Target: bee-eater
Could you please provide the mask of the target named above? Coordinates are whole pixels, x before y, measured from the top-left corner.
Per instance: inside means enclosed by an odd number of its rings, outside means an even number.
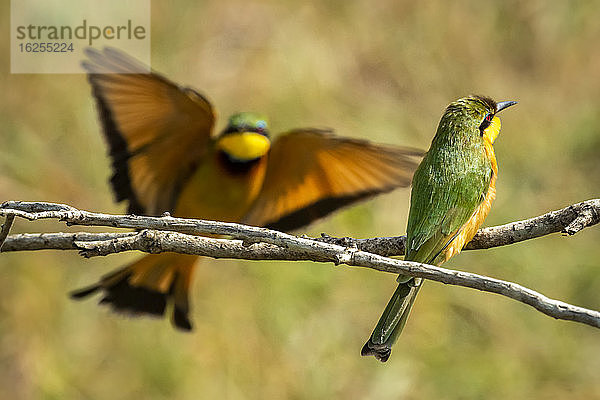
[[[458,253],[473,237],[488,214],[496,192],[495,186],[498,170],[493,144],[499,133],[501,124],[496,114],[517,102],[513,101],[495,102],[489,98],[480,96],[471,96],[454,101],[448,106],[443,115],[429,149],[415,172],[412,184],[410,208],[408,221],[405,260],[435,265],[440,265]],[[382,362],[386,362],[391,353],[391,348],[404,327],[417,294],[423,282],[420,278],[401,275],[397,279],[399,284],[369,339],[362,349],[362,356],[372,355]]]
[[[343,206],[395,188],[408,186],[422,152],[416,149],[378,145],[367,141],[334,136],[330,131],[314,129],[296,129],[280,136],[272,142],[266,117],[253,113],[241,113],[231,116],[225,129],[217,136],[212,135],[215,118],[214,109],[206,98],[193,89],[180,87],[158,74],[151,72],[136,60],[120,51],[108,48],[101,51],[87,49],[88,59],[82,64],[88,74],[113,167],[111,182],[117,201],[127,201],[130,214],[157,215],[168,212],[175,216],[243,223],[287,231],[299,228]],[[73,293],[73,298],[81,298],[98,291],[103,293],[101,303],[110,305],[113,310],[130,314],[164,315],[167,306],[172,308],[172,324],[183,330],[191,330],[188,294],[196,256],[165,253],[146,256],[134,263],[105,276],[96,284]]]

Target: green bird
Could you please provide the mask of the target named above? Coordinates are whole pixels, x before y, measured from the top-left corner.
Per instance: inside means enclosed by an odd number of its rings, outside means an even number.
[[[444,112],[430,147],[417,169],[413,179],[408,223],[405,260],[434,265],[440,265],[458,253],[473,237],[489,212],[496,193],[495,186],[498,170],[493,144],[499,133],[501,124],[496,114],[502,110],[515,104],[515,101],[496,102],[489,98],[481,96],[469,96],[452,102]],[[371,336],[361,351],[362,356],[374,355],[381,362],[387,361],[390,356],[392,347],[403,329],[423,280],[401,274],[398,278],[399,285],[385,309]]]

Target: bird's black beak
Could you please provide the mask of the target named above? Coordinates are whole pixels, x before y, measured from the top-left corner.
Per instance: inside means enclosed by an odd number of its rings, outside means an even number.
[[[501,101],[503,102],[498,102],[496,105],[496,113],[497,113],[513,105],[517,104],[517,102],[515,101]]]

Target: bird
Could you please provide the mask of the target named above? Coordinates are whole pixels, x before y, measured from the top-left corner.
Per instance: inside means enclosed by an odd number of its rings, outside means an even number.
[[[179,86],[121,50],[109,47],[101,50],[88,48],[82,66],[86,70],[114,172],[110,181],[117,202],[126,201],[131,214],[157,216],[166,213],[176,217],[195,218],[241,223],[284,231],[294,231],[344,206],[401,187],[408,187],[423,151],[414,148],[375,144],[367,140],[336,136],[331,130],[314,128],[294,129],[271,139],[268,120],[264,115],[253,112],[239,112],[228,118],[226,127],[218,134],[213,133],[216,117],[215,109],[206,97],[193,88]],[[96,283],[72,292],[71,298],[80,299],[101,292],[100,303],[108,306],[114,311],[128,315],[164,316],[169,312],[173,327],[185,331],[192,331],[189,293],[197,256],[172,253],[150,254],[104,276]]]
[[[465,245],[472,239],[488,214],[496,194],[495,186],[498,173],[498,167],[493,145],[500,131],[501,123],[497,113],[517,103],[513,101],[496,102],[487,96],[473,95],[452,102],[443,113],[430,147],[421,161],[413,177],[408,221],[407,226],[405,260],[439,266],[460,252]],[[424,279],[401,275],[397,278],[398,286],[367,342],[360,351],[363,356],[373,356],[381,362],[386,362],[390,356],[392,347],[406,323],[418,292]]]

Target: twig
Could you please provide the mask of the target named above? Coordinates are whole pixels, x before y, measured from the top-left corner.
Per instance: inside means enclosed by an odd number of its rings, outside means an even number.
[[[253,260],[308,260],[362,267],[398,274],[402,273],[453,285],[462,286],[502,295],[524,303],[551,317],[579,322],[600,328],[600,312],[587,309],[551,299],[535,291],[514,283],[467,272],[451,270],[424,264],[392,259],[350,248],[327,243],[321,243],[314,241],[309,245],[303,242],[307,239],[292,237],[285,240],[285,248],[271,243],[255,243],[247,245],[240,240],[217,239],[170,232],[144,230],[133,236],[90,242],[75,242],[81,254],[86,257],[100,256],[128,250],[138,250],[150,253],[157,253],[167,251],[205,256],[216,258],[227,258]]]
[[[266,229],[258,228],[250,234],[253,238],[240,236],[236,227],[241,225],[199,220],[167,217],[145,217],[129,215],[125,216],[86,212],[66,205],[50,203],[9,201],[0,205],[0,215],[16,215],[31,220],[50,218],[63,220],[69,225],[98,225],[125,228],[166,230],[184,233],[197,234],[219,233],[236,237],[256,240],[266,238],[254,235],[259,231],[270,232]],[[467,245],[465,249],[484,249],[506,245],[559,232],[572,235],[585,228],[600,223],[600,199],[593,199],[579,203],[529,219],[498,226],[480,229],[472,241]],[[405,236],[363,239],[335,238],[323,234],[323,238],[317,240],[348,247],[356,247],[360,250],[386,256],[399,256],[404,254]]]
[[[569,235],[573,235],[585,228],[600,223],[600,199],[592,199],[586,201],[571,205],[562,209],[552,211],[537,217],[525,220],[514,222],[504,225],[486,228],[479,230],[473,240],[467,245],[466,249],[481,249],[502,246],[559,232]]]
[[[40,233],[30,234],[32,233],[10,235],[6,239],[2,248],[2,252],[26,251],[39,250],[77,250],[79,249],[74,242],[101,241],[124,237],[135,236],[137,232],[100,233],[90,233],[86,232],[68,233],[60,232],[58,233]]]
[[[587,227],[600,223],[600,199],[591,199],[529,219],[513,222],[503,225],[480,229],[471,242],[466,245],[465,250],[487,249],[511,244],[559,232],[572,235]],[[325,242],[348,246],[355,246],[361,250],[385,256],[394,256],[403,255],[405,250],[405,236],[373,238],[367,239],[335,238],[323,234]]]
[[[74,246],[86,257],[105,255],[128,250],[139,250],[151,253],[170,251],[220,258],[235,258],[261,260],[272,259],[326,261],[394,273],[401,273],[454,285],[468,287],[505,296],[527,304],[554,318],[576,321],[600,328],[600,312],[587,309],[551,299],[541,294],[517,284],[475,274],[417,263],[392,259],[360,250],[358,246],[372,246],[390,241],[399,242],[400,238],[381,238],[360,240],[325,238],[320,241],[265,229],[230,223],[174,218],[169,216],[157,217],[122,216],[81,211],[65,205],[41,203],[7,202],[0,206],[0,215],[14,215],[33,220],[43,218],[57,218],[71,225],[97,225],[139,229],[150,228],[137,233],[120,236],[113,234],[104,237],[80,236],[81,240],[76,240],[73,235],[69,245],[65,236],[52,238],[63,247]],[[482,230],[478,233],[480,249],[508,244],[560,231],[570,234],[599,222],[600,199],[581,203],[528,220]],[[228,235],[241,240],[217,239],[189,235],[180,232],[199,234],[213,234]],[[8,242],[12,247],[19,239],[15,237]],[[344,245],[329,243],[336,240],[344,240]],[[483,242],[486,237],[492,242],[493,246]]]
[[[2,248],[5,241],[8,236],[10,230],[14,221],[15,217],[15,216],[10,214],[5,217],[5,222],[2,226],[0,232],[0,253],[2,250]]]

